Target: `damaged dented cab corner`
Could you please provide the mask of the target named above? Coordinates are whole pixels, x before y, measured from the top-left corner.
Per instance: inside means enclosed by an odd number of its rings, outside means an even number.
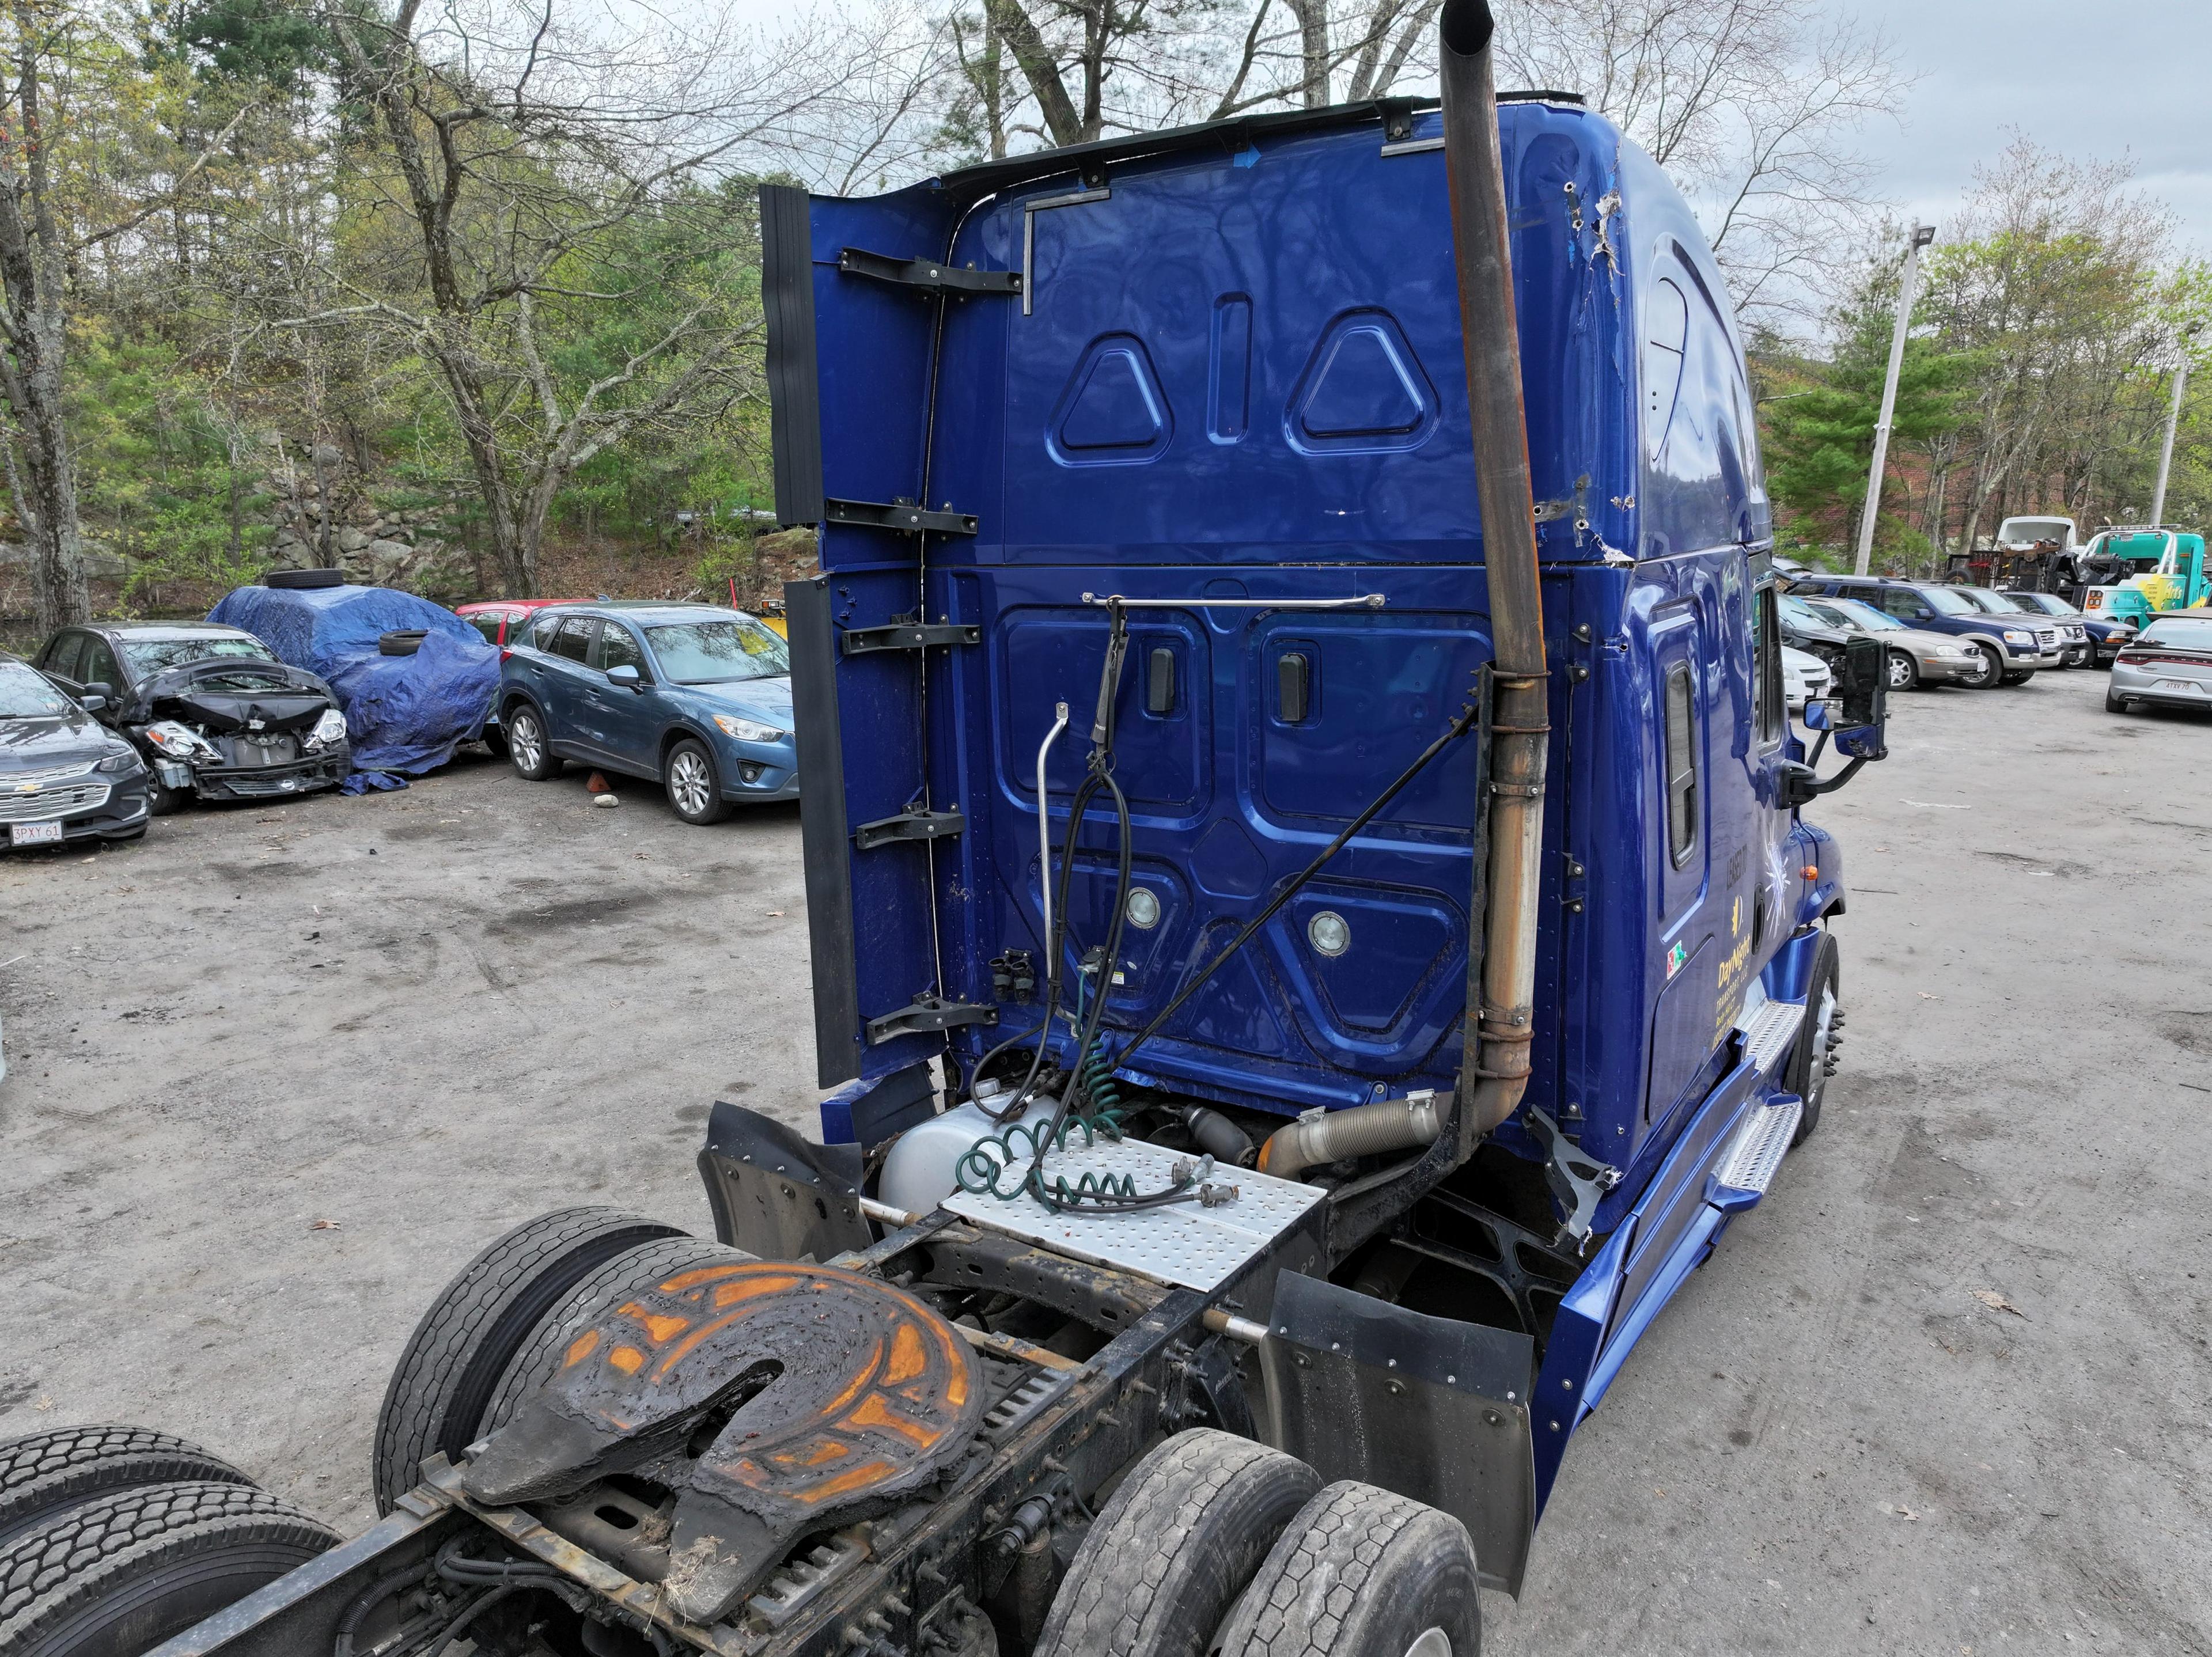
[[[237,628],[207,623],[96,623],[62,629],[42,648],[37,661],[47,676],[79,696],[100,698],[96,717],[131,742],[149,767],[151,809],[156,815],[188,798],[212,800],[270,799],[337,786],[351,768],[346,722],[327,683],[312,673],[279,662],[257,638]]]
[[[463,1632],[483,1650],[1053,1657],[1279,1650],[1279,1611],[1330,1583],[1330,1618],[1299,1636],[1327,1657],[1479,1657],[1480,1587],[1520,1593],[1567,1446],[1654,1320],[1816,1124],[1842,1029],[1840,848],[1803,814],[1884,751],[1884,646],[1849,642],[1834,692],[1791,719],[1769,528],[1740,337],[1715,264],[1680,195],[1608,122],[1559,94],[1494,96],[1482,0],[1447,0],[1440,24],[1443,98],[1273,113],[997,161],[865,200],[762,191],[778,516],[820,527],[823,574],[787,589],[824,1144],[739,1105],[715,1104],[698,1162],[716,1224],[712,1241],[611,1206],[560,1209],[493,1241],[434,1303],[394,1367],[375,1438],[379,1525],[195,1630],[194,1653],[413,1649]]]

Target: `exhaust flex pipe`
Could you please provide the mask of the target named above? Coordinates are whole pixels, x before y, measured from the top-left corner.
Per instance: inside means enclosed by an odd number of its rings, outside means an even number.
[[[1433,1090],[1412,1094],[1404,1098],[1312,1115],[1292,1122],[1272,1134],[1262,1146],[1256,1165],[1259,1171],[1287,1180],[1298,1180],[1310,1168],[1337,1161],[1432,1144],[1440,1135],[1443,1120]]]
[[[1493,648],[1493,709],[1488,799],[1489,857],[1480,950],[1470,949],[1463,1060],[1458,1084],[1461,1156],[1515,1111],[1525,1089],[1529,1069],[1547,723],[1547,677],[1533,498],[1492,50],[1494,21],[1486,0],[1445,0],[1439,23],[1443,130]]]

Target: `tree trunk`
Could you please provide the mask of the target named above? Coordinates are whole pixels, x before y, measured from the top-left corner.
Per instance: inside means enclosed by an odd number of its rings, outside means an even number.
[[[1328,0],[1289,0],[1300,27],[1303,59],[1302,103],[1306,108],[1320,108],[1329,103],[1330,77]]]

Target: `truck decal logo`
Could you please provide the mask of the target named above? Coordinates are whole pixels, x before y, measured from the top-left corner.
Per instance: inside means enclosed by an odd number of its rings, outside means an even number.
[[[1686,961],[1688,953],[1683,943],[1677,942],[1670,947],[1667,957],[1667,976],[1670,980]]]

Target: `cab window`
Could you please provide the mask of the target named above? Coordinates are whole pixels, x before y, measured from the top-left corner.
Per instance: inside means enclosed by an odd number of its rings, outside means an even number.
[[[118,671],[113,652],[106,641],[94,635],[87,635],[86,646],[82,660],[78,680],[82,684],[105,683],[113,690],[119,690],[125,683]]]
[[[1759,741],[1763,747],[1778,743],[1784,732],[1786,704],[1783,678],[1778,594],[1771,586],[1762,586],[1753,592],[1754,664],[1754,701]]]
[[[1667,673],[1664,688],[1664,750],[1669,848],[1673,862],[1678,868],[1688,860],[1695,847],[1699,811],[1694,684],[1688,663],[1676,663]]]

